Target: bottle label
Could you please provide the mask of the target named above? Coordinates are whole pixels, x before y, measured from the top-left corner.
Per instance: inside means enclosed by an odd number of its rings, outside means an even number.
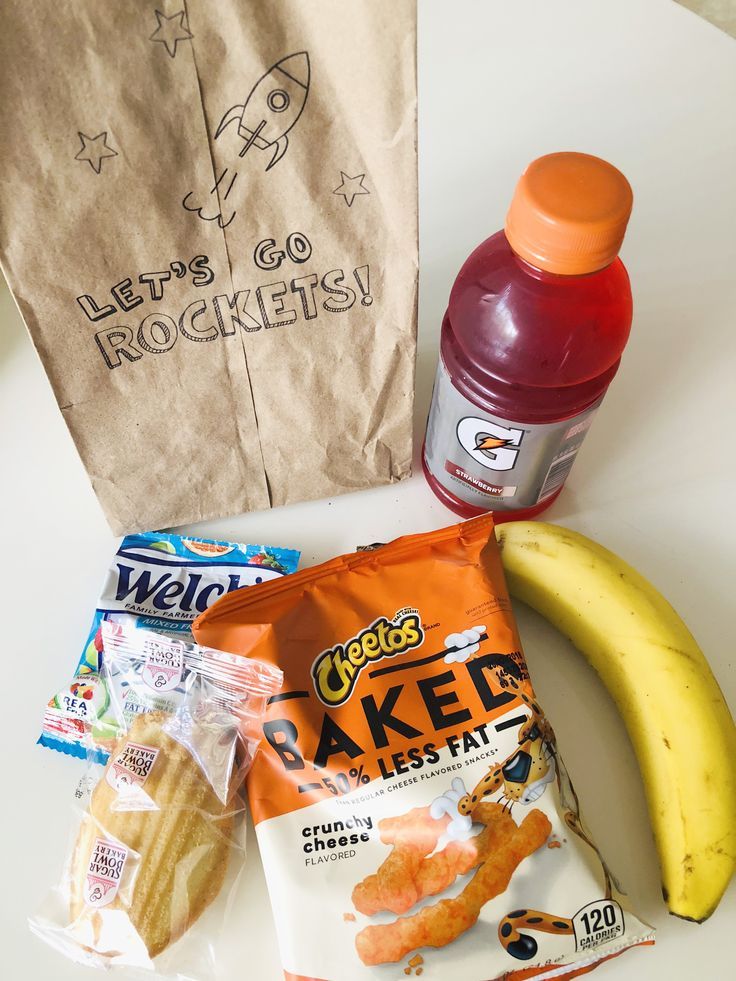
[[[471,505],[488,510],[512,510],[532,507],[551,497],[564,484],[602,398],[580,414],[561,421],[548,424],[516,423],[486,412],[459,392],[452,382],[446,367],[440,359],[428,421],[425,448],[425,463],[436,480],[455,497]]]

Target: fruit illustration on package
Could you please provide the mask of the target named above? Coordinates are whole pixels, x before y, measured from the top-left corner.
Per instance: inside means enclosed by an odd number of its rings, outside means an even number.
[[[97,675],[87,673],[77,675],[67,688],[56,694],[49,702],[49,707],[54,709],[64,718],[94,722],[107,708],[109,704],[109,696],[106,688]]]
[[[94,696],[94,688],[90,685],[79,682],[75,682],[70,685],[70,691],[73,697],[80,698],[87,700],[91,700]]]
[[[266,551],[262,551],[257,554],[250,557],[248,561],[252,565],[257,565],[271,568],[279,572],[283,571],[283,567],[273,555]]]
[[[720,689],[699,646],[677,613],[647,580],[607,549],[574,531],[542,522],[518,522],[501,525],[496,531],[510,592],[536,610],[565,634],[595,668],[617,704],[632,740],[643,778],[661,867],[663,894],[671,914],[701,922],[713,913],[731,878],[736,864],[736,728]]]
[[[171,543],[165,540],[159,540],[151,543],[150,548],[165,552],[169,554],[175,554],[175,550]]]

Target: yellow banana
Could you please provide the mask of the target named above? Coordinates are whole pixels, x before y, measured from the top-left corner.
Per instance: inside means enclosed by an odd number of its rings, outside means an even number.
[[[510,592],[540,613],[570,639],[596,670],[618,706],[631,738],[643,777],[660,862],[664,896],[671,914],[697,921],[705,920],[715,909],[736,867],[736,728],[721,691],[700,648],[678,614],[646,579],[608,550],[572,530],[542,522],[510,522],[496,528]]]

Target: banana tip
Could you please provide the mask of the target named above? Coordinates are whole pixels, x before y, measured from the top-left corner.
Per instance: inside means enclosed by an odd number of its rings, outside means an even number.
[[[687,921],[700,924],[706,921],[713,913],[716,907],[711,908],[701,916],[697,916],[679,912],[671,907],[669,904],[669,894],[666,888],[662,885],[662,893],[665,904],[667,904],[670,915]]]

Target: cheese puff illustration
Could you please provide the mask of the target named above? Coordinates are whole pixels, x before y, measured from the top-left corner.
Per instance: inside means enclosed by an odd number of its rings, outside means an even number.
[[[517,826],[512,817],[501,808],[495,808],[491,814],[488,829],[487,857],[477,869],[471,880],[457,897],[443,900],[410,916],[401,917],[392,923],[365,927],[356,937],[356,949],[363,964],[370,965],[399,962],[408,954],[422,947],[443,947],[455,940],[475,924],[484,905],[506,890],[516,869],[523,860],[543,845],[551,831],[551,823],[545,814],[535,809],[527,815],[521,825]]]
[[[469,840],[452,840],[440,851],[432,854],[439,840],[450,829],[447,815],[436,818],[431,816],[431,808],[416,808],[402,818],[385,819],[379,823],[380,839],[387,844],[393,843],[392,851],[376,872],[366,878],[354,888],[352,895],[353,903],[359,912],[370,915],[384,910],[402,915],[424,898],[443,892],[460,875],[464,875],[483,862],[487,856],[491,837],[487,827]],[[476,821],[488,825],[502,809],[500,804],[481,804],[475,815]]]

